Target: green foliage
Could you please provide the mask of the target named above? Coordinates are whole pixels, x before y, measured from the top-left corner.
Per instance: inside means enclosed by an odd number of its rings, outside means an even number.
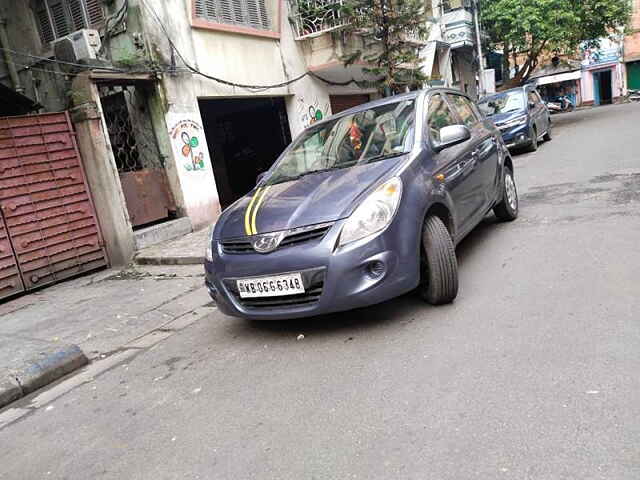
[[[514,79],[514,83],[521,83],[526,81],[538,64],[540,54],[544,51],[557,51],[561,53],[574,52],[582,42],[595,42],[599,38],[605,37],[628,24],[631,12],[631,6],[629,0],[483,0],[481,7],[483,26],[494,46],[505,47],[505,53],[525,53],[527,58]]]
[[[428,31],[423,0],[346,0],[341,10],[347,32],[358,35],[362,40],[362,46],[341,59],[347,66],[362,61],[366,66],[362,68],[371,79],[372,84],[384,95],[399,93],[409,88],[419,87],[427,80],[421,70],[419,53],[422,47],[421,43],[414,40],[423,40],[427,37]]]

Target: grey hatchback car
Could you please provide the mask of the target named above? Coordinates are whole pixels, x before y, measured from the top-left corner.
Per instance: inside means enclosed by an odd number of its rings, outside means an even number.
[[[462,92],[446,89],[432,89],[396,96],[358,106],[307,128],[284,152],[251,192],[226,209],[212,228],[205,260],[206,284],[219,309],[228,315],[257,320],[291,319],[353,309],[382,302],[418,288],[422,297],[431,304],[451,303],[458,294],[458,277],[455,247],[492,209],[500,220],[511,221],[518,216],[518,199],[510,154],[493,123],[483,117],[474,103]]]

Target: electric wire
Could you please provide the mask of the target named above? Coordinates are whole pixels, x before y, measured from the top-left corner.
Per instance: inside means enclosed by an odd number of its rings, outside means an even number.
[[[186,60],[173,41],[164,24],[157,13],[154,8],[149,5],[146,0],[141,0],[142,4],[146,8],[163,31],[164,35],[172,49],[173,49],[185,66],[188,69],[195,74],[224,85],[241,88],[257,90],[267,90],[277,88],[281,88],[297,82],[308,76],[316,79],[330,85],[337,86],[347,86],[353,83],[358,85],[368,83],[366,82],[359,82],[354,79],[343,82],[335,82],[324,78],[309,70],[289,80],[275,84],[265,85],[253,85],[234,82],[222,79],[205,73],[194,67]]]
[[[8,52],[12,54],[29,58],[37,60],[44,62],[54,63],[58,64],[78,67],[86,69],[87,68],[94,68],[104,70],[112,71],[120,73],[127,73],[127,71],[118,68],[106,66],[93,66],[86,64],[82,64],[44,57],[31,54],[25,52],[21,52],[6,48],[0,46],[0,50]]]
[[[38,60],[33,65],[43,62],[54,64],[70,66],[85,69],[89,68],[104,71],[126,74],[139,73],[192,73],[224,85],[258,91],[264,91],[272,89],[285,87],[299,81],[308,76],[329,85],[336,86],[347,86],[353,84],[366,88],[370,86],[369,82],[352,79],[342,82],[338,82],[327,79],[313,72],[308,70],[291,79],[279,83],[264,85],[255,85],[239,83],[227,80],[207,74],[192,66],[185,58],[173,41],[164,24],[156,12],[146,1],[142,0],[142,4],[150,13],[163,32],[170,46],[184,64],[185,69],[154,69],[135,71],[109,66],[101,66],[71,62],[36,55],[7,48],[0,47],[0,51],[4,51],[17,56]],[[9,62],[28,69],[61,75],[70,75],[68,73],[36,67],[10,60]],[[128,2],[127,0],[115,15],[119,15]]]

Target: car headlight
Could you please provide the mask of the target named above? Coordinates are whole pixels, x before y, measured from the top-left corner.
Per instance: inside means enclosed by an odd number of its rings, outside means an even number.
[[[205,253],[205,257],[206,261],[211,262],[213,261],[213,238],[214,226],[211,226],[209,232],[207,236],[207,243]]]
[[[525,115],[523,116],[517,117],[502,124],[498,126],[501,129],[506,129],[525,124],[527,121],[527,116]]]
[[[402,182],[399,177],[395,177],[380,186],[374,191],[361,203],[347,220],[341,232],[339,245],[341,246],[380,232],[386,228],[391,222],[397,210],[402,194]]]

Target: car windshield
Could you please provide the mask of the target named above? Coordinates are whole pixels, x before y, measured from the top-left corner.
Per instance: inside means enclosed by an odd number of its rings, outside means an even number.
[[[348,168],[402,155],[411,151],[414,136],[415,116],[415,100],[405,100],[360,111],[333,119],[308,129],[300,136],[277,164],[265,184],[275,184],[297,179],[307,175],[338,169]]]
[[[495,95],[481,100],[478,105],[485,115],[492,116],[497,114],[520,111],[525,109],[525,100],[524,93],[520,90]]]

